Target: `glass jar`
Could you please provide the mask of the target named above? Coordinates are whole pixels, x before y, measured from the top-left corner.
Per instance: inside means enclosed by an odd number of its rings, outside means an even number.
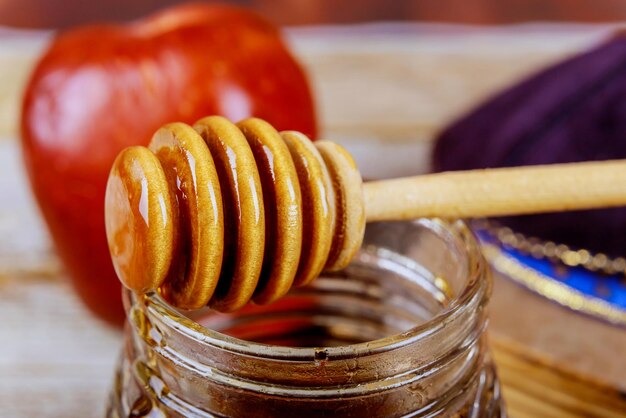
[[[496,374],[489,355],[485,333],[491,278],[477,243],[464,223],[424,219],[411,222],[368,224],[363,247],[350,266],[339,274],[323,275],[308,287],[296,289],[283,299],[268,306],[251,306],[232,314],[220,314],[207,310],[191,313],[179,313],[155,294],[138,297],[129,292],[124,295],[128,321],[125,332],[125,344],[107,412],[108,417],[160,417],[164,416],[225,417],[406,417],[410,416],[503,417],[504,413]]]

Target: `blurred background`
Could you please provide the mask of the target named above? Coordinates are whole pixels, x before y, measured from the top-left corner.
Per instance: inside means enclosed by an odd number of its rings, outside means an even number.
[[[595,22],[618,21],[626,18],[626,2],[619,0],[474,0],[440,0],[435,2],[428,0],[398,0],[390,1],[368,0],[346,0],[342,1],[326,0],[234,0],[230,3],[254,9],[274,23],[282,25],[307,25],[319,23],[355,23],[385,20],[414,21],[429,21],[480,24],[513,23],[532,21],[558,21]],[[164,7],[185,2],[181,0],[111,0],[104,2],[88,2],[80,0],[0,0],[0,24],[20,27],[41,28],[63,28],[82,23],[101,21],[122,21],[136,18]]]

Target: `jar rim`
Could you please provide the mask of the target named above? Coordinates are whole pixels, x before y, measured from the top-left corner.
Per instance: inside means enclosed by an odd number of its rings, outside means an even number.
[[[257,358],[276,359],[288,361],[309,361],[318,359],[322,350],[325,358],[337,360],[386,352],[415,343],[430,336],[444,327],[462,313],[463,308],[473,299],[482,299],[489,285],[483,278],[487,267],[478,244],[466,223],[460,220],[450,222],[436,218],[422,218],[410,222],[426,228],[438,235],[450,240],[467,255],[464,258],[467,278],[464,286],[448,305],[428,320],[413,327],[408,330],[371,341],[333,347],[294,347],[266,344],[237,338],[203,326],[179,311],[168,303],[156,292],[147,293],[143,299],[148,310],[156,310],[166,325],[189,338],[220,349]],[[127,290],[127,297],[136,298],[134,294]]]

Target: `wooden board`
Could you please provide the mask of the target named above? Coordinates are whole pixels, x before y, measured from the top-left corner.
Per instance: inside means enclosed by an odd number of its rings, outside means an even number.
[[[530,352],[526,346],[512,343],[495,333],[491,341],[491,346],[501,382],[503,393],[510,415],[515,418],[560,417],[564,418],[591,417],[622,418],[626,415],[626,399],[617,387],[572,372],[571,368],[543,360],[537,355]]]

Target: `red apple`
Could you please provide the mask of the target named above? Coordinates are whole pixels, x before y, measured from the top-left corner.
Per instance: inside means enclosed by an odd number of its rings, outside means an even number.
[[[120,323],[123,317],[120,299],[120,284],[114,273],[105,237],[103,206],[106,181],[111,164],[121,149],[134,144],[147,144],[154,131],[165,123],[176,121],[192,123],[204,116],[218,114],[236,120],[251,116],[262,117],[279,129],[296,129],[315,137],[316,131],[313,102],[305,75],[285,45],[278,30],[253,13],[234,7],[196,4],[173,8],[125,26],[102,25],[80,28],[60,34],[52,43],[36,67],[26,91],[22,111],[22,136],[25,161],[33,189],[59,254],[64,262],[80,296],[95,313],[109,322]]]

